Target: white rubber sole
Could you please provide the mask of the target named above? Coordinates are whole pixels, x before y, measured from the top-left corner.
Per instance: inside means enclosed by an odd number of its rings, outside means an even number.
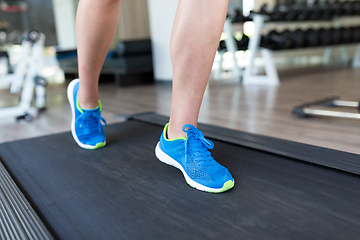
[[[224,188],[227,183],[224,183],[224,186],[221,188],[210,188],[200,184],[191,179],[187,174],[181,165],[175,160],[161,150],[159,146],[159,141],[155,149],[155,154],[158,159],[162,162],[169,165],[173,166],[177,168],[182,172],[187,183],[192,187],[202,191],[209,192],[217,193],[225,191],[231,188],[234,184],[234,182],[232,182],[232,186],[231,187],[224,190]]]
[[[98,148],[96,146],[88,145],[81,143],[78,138],[75,132],[75,105],[73,95],[73,91],[75,86],[79,81],[79,79],[75,79],[69,83],[67,90],[67,95],[71,108],[72,113],[71,130],[72,135],[77,144],[82,148],[87,149],[94,149]],[[105,146],[106,142],[106,140],[104,143]]]

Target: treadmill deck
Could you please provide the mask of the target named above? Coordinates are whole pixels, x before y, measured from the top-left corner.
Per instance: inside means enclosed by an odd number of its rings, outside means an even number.
[[[229,169],[236,182],[232,190],[219,194],[204,193],[187,185],[180,171],[159,161],[155,156],[154,149],[162,131],[162,127],[136,118],[125,122],[106,126],[105,131],[107,138],[107,147],[93,151],[79,148],[73,140],[70,132],[31,139],[0,144],[0,158],[16,182],[55,238],[64,239],[233,239],[357,239],[360,234],[360,176],[354,174],[239,145],[213,139],[215,146],[212,152],[214,158]],[[204,128],[212,126],[200,125]]]

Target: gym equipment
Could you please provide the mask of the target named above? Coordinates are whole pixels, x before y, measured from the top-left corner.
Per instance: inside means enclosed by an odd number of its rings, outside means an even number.
[[[14,12],[20,13],[23,31],[30,31],[29,16],[28,14],[29,8],[28,4],[26,0],[2,0],[0,3],[0,10],[5,12],[9,12],[16,13]]]
[[[308,7],[306,2],[304,2],[298,5],[297,6],[298,11],[297,20],[300,21],[304,21],[309,20],[310,16],[310,11]]]
[[[243,37],[239,40],[235,40],[237,41],[237,43],[238,50],[247,50],[249,42],[249,37],[243,33],[242,36]]]
[[[258,14],[253,14],[254,31],[250,39],[248,48],[250,53],[249,60],[249,64],[245,68],[242,84],[245,85],[260,85],[275,86],[279,84],[279,78],[273,58],[273,52],[266,48],[262,47],[261,39],[265,43],[265,37],[262,37],[261,34],[264,22],[269,20],[269,16]],[[265,64],[264,67],[265,71],[265,75],[256,75],[255,57],[259,51],[263,60]]]
[[[225,50],[226,53],[226,45],[225,40],[220,40],[219,45],[217,50],[220,52],[221,51]]]
[[[6,43],[6,42],[8,35],[7,33],[9,29],[9,24],[6,20],[0,19],[0,45],[1,47],[5,45]]]
[[[345,15],[353,15],[354,13],[354,8],[353,1],[344,1],[346,2],[342,2],[342,14]]]
[[[305,21],[309,20],[311,21],[324,20],[328,21],[333,19],[333,17],[343,16],[360,15],[360,1],[346,1],[342,2],[338,1],[321,1],[315,0],[312,4],[308,5],[308,3],[303,1],[297,4],[291,3],[287,5],[278,4],[274,8],[270,9],[266,4],[262,5],[259,12],[251,12],[264,15],[270,16],[270,21]]]
[[[221,77],[223,58],[225,52],[229,52],[232,56],[233,64],[233,73],[235,78],[240,78],[242,74],[242,71],[238,65],[236,55],[236,51],[238,51],[240,46],[241,49],[245,48],[245,40],[247,39],[240,39],[243,41],[239,44],[238,41],[234,36],[234,32],[231,17],[227,17],[225,21],[224,27],[223,31],[226,35],[225,39],[219,43],[219,49],[218,47],[220,57],[219,64],[219,69],[217,73],[216,79],[221,79]],[[242,36],[246,36],[243,33]]]
[[[260,46],[268,49],[275,50],[276,48],[275,40],[279,34],[276,30],[272,30],[264,36],[261,40]]]
[[[360,1],[354,1],[353,4],[352,8],[353,6],[353,14],[356,15],[360,15]]]
[[[352,34],[352,42],[360,42],[360,27],[352,27],[351,26],[350,31]]]
[[[297,10],[296,5],[289,5],[286,7],[287,9],[284,15],[286,16],[284,17],[286,21],[293,21],[297,20],[297,18],[299,14],[299,12]]]
[[[0,8],[2,11],[9,12],[27,12],[29,8],[29,7],[26,1],[24,0],[2,0],[0,3]]]
[[[298,29],[290,33],[291,37],[292,46],[290,47],[295,48],[300,48],[304,47],[305,43],[305,35],[304,31]]]
[[[233,14],[228,15],[229,18],[231,19],[232,23],[243,23],[247,21],[251,21],[252,19],[243,15],[243,11],[240,9],[235,9]]]
[[[353,39],[352,37],[352,33],[349,28],[345,28],[343,27],[338,30],[340,30],[341,38],[341,43],[351,43]]]
[[[270,20],[273,21],[283,21],[285,20],[286,8],[284,5],[281,5],[279,4],[277,5],[273,8],[271,13],[270,14]]]
[[[30,31],[27,36],[22,42],[22,57],[13,74],[9,74],[1,78],[0,81],[11,84],[10,93],[17,94],[21,92],[20,102],[18,106],[0,109],[0,118],[9,118],[14,117],[20,120],[23,119],[29,121],[41,111],[45,108],[45,87],[47,83],[45,79],[41,77],[40,72],[43,65],[43,51],[45,39],[45,35],[36,31]],[[34,95],[35,90],[35,107],[31,106]]]
[[[2,61],[2,63],[6,68],[6,70],[4,72],[7,74],[12,73],[12,68],[10,62],[9,56],[7,52],[5,51],[0,51],[0,61]]]
[[[318,30],[318,35],[319,41],[319,45],[326,46],[326,45],[330,45],[332,44],[331,31],[328,29],[321,28],[319,29]]]
[[[289,5],[287,6],[280,4],[278,4],[271,9],[266,5],[268,4],[263,4],[258,14],[265,15],[265,16],[269,16],[269,19],[267,20],[274,21],[292,21],[296,19],[297,17],[297,12],[296,8],[293,8],[293,5]],[[256,14],[258,13],[255,12],[251,12]]]
[[[270,16],[270,12],[269,14],[270,10],[268,9],[268,5],[267,4],[263,4],[260,9],[259,14],[263,15]]]
[[[337,45],[335,44],[340,44],[342,40],[341,33],[340,29],[334,28],[330,28],[330,31],[332,39],[332,44]]]
[[[334,1],[331,5],[331,11],[333,16],[338,16],[342,15],[342,4],[341,2],[336,0],[337,1]]]
[[[316,1],[318,0],[314,1],[312,5],[311,4],[309,20],[313,21],[320,20],[322,16],[321,13],[321,11],[320,6],[318,1]]]
[[[309,28],[309,29],[305,31],[305,46],[307,47],[311,47],[318,46],[319,44],[318,32],[311,28]]]
[[[279,34],[276,30],[272,30],[264,37],[264,41],[262,44],[263,47],[274,50],[280,50],[287,49],[291,48],[292,44],[290,31],[286,30],[280,33]]]
[[[279,82],[278,75],[274,64],[269,64],[269,62],[273,62],[271,50],[278,50],[292,48],[312,47],[321,46],[327,46],[323,56],[323,65],[329,64],[332,51],[332,45],[339,45],[343,62],[349,63],[349,56],[344,45],[341,44],[360,42],[360,31],[357,27],[345,28],[341,28],[341,23],[338,16],[342,15],[342,3],[338,1],[333,2],[325,1],[320,5],[316,0],[313,4],[308,6],[305,2],[294,6],[290,5],[298,14],[296,20],[301,21],[314,19],[321,20],[332,20],[334,27],[328,29],[320,28],[319,30],[309,29],[302,34],[299,29],[294,32],[290,32],[290,38],[288,38],[289,32],[285,31],[283,35],[273,30],[264,36],[261,35],[263,31],[263,25],[268,21],[277,21],[283,18],[284,6],[278,4],[271,12],[265,3],[259,13],[253,12],[251,15],[254,21],[255,28],[249,43],[249,52],[255,53],[250,55],[250,63],[245,69],[243,83],[245,85],[277,85]],[[253,61],[255,60],[255,54],[259,51],[266,55],[264,60],[266,71],[265,76],[254,76],[255,69]],[[360,67],[360,43],[355,52],[352,63],[353,68]],[[360,1],[352,2],[353,9],[359,8],[360,13]],[[287,42],[291,42],[291,47],[288,46]],[[304,37],[304,44],[302,44],[302,37]],[[298,35],[301,39],[296,39]]]
[[[333,16],[332,14],[331,3],[329,1],[326,1],[321,5],[320,6],[321,19],[323,20],[331,20]]]
[[[234,36],[234,41],[236,42],[237,50],[243,50],[241,51],[247,50],[249,41],[249,37],[244,34],[243,34],[241,39],[239,40],[237,40]],[[221,51],[227,51],[226,42],[225,40],[220,40],[218,48],[219,53]]]
[[[142,40],[124,41],[120,41],[117,43],[116,50],[116,54],[119,56],[125,56],[141,54],[151,54],[152,50],[151,45],[151,40],[149,39],[145,39],[147,40]]]
[[[329,108],[340,107],[350,107],[356,108],[360,112],[360,106],[359,102],[353,101],[347,101],[339,100],[339,97],[331,97],[325,99],[303,104],[304,105],[297,106],[293,109],[292,113],[300,117],[320,116],[335,117],[347,118],[354,119],[360,119],[360,113],[354,113],[340,111],[328,110]],[[315,108],[319,106],[323,108]]]
[[[154,82],[153,69],[153,61],[151,49],[151,40],[136,40],[134,41],[125,41],[119,42],[115,51],[111,51],[108,53],[102,68],[100,76],[100,82],[104,80],[107,81],[114,81],[116,86],[126,86],[144,84],[149,84]],[[76,49],[72,51],[58,52],[57,55],[60,66],[65,73],[66,74],[72,74],[77,77],[78,73],[78,62]]]
[[[154,154],[154,147],[168,118],[149,113],[134,116],[125,122],[111,125],[105,128],[108,143],[106,147],[95,152],[81,149],[74,142],[69,132],[32,139],[0,144],[0,153],[1,161],[30,202],[55,239],[112,239],[244,239],[358,239],[360,232],[360,171],[359,156],[354,154],[208,125],[199,124],[199,129],[214,142],[213,157],[230,170],[236,181],[235,187],[230,191],[220,194],[210,194],[193,189],[186,184],[180,171],[157,160]]]

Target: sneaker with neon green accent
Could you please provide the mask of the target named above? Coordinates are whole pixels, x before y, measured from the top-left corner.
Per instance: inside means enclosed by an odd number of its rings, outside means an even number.
[[[184,125],[183,131],[187,133],[187,138],[178,138],[169,140],[167,137],[167,132],[168,124],[166,124],[159,141],[155,149],[155,154],[160,161],[173,166],[181,170],[187,183],[191,186],[199,190],[214,193],[218,193],[226,191],[234,187],[235,182],[229,171],[224,167],[215,161],[208,149],[212,149],[214,145],[211,141],[205,138],[201,131],[189,124]]]
[[[100,100],[98,108],[87,110],[80,107],[77,97],[77,94],[79,87],[80,82],[79,79],[75,79],[68,84],[67,94],[68,98],[71,108],[72,113],[71,132],[73,137],[76,142],[81,148],[88,149],[95,149],[103,147],[106,145],[105,135],[104,133],[103,126],[106,126],[106,122],[101,116],[101,112],[102,108]]]

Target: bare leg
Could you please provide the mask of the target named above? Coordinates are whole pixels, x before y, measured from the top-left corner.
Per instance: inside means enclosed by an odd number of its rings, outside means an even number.
[[[180,0],[175,19],[171,37],[170,50],[173,68],[173,90],[171,112],[168,133],[168,138],[184,137],[185,133],[182,130],[183,125],[190,124],[197,126],[198,116],[203,96],[210,74],[213,62],[226,16],[228,0]]]
[[[81,107],[87,109],[97,108],[99,98],[98,87],[98,81],[101,69],[115,32],[120,8],[121,0],[80,0],[77,12],[76,26],[78,53],[78,62],[80,85],[78,95],[79,102]]]

